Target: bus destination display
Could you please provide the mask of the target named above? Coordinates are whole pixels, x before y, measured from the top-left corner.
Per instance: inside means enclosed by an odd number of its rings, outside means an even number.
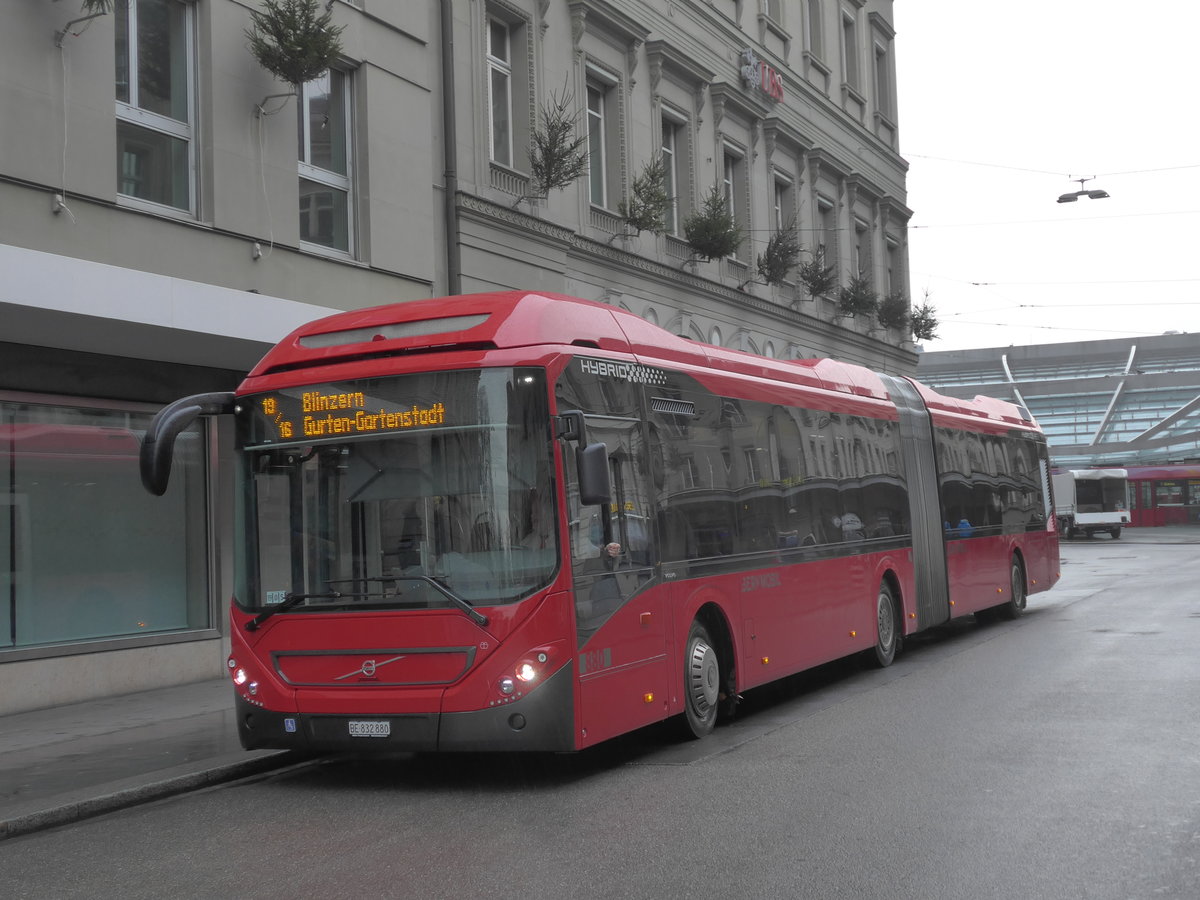
[[[402,404],[373,397],[361,391],[337,391],[333,385],[324,388],[310,389],[295,393],[279,392],[254,398],[251,413],[254,420],[254,430],[263,442],[319,439],[370,435],[443,425],[446,421],[446,409],[443,402]]]

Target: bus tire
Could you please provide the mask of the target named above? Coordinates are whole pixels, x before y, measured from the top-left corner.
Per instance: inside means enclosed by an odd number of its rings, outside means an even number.
[[[878,668],[885,668],[891,665],[895,658],[899,647],[899,621],[897,613],[897,605],[891,589],[887,581],[881,581],[876,600],[876,643],[868,657]]]
[[[1017,619],[1026,608],[1027,596],[1023,566],[1018,557],[1014,555],[1011,560],[1010,567],[1010,593],[1009,600],[995,608],[998,615],[1002,618],[1010,620]]]
[[[688,636],[684,661],[684,700],[683,733],[685,737],[699,739],[711,733],[716,723],[722,681],[719,656],[706,627],[698,620],[693,622]]]

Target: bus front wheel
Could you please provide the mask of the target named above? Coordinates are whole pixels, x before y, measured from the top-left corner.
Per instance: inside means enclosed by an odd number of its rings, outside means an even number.
[[[701,622],[695,620],[689,632],[684,663],[684,720],[686,727],[683,735],[699,739],[711,733],[716,723],[720,695],[721,677],[719,657],[707,630]]]

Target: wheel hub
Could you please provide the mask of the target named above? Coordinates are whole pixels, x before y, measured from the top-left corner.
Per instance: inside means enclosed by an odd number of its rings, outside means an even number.
[[[716,653],[712,647],[700,641],[696,641],[691,645],[689,657],[689,699],[694,710],[702,717],[716,704],[719,693],[719,667]]]
[[[890,598],[886,593],[881,593],[878,598],[877,605],[877,616],[878,638],[880,646],[886,649],[890,647],[894,639],[894,632],[895,626]]]

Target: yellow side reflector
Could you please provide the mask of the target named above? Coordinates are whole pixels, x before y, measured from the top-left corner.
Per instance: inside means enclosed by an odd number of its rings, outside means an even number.
[[[764,665],[768,665],[770,661],[770,657],[765,656],[761,658],[761,663]]]
[[[849,633],[850,637],[856,637],[856,631],[852,630]]]
[[[645,693],[643,698],[645,703],[649,704],[654,701],[654,693],[650,692]]]

